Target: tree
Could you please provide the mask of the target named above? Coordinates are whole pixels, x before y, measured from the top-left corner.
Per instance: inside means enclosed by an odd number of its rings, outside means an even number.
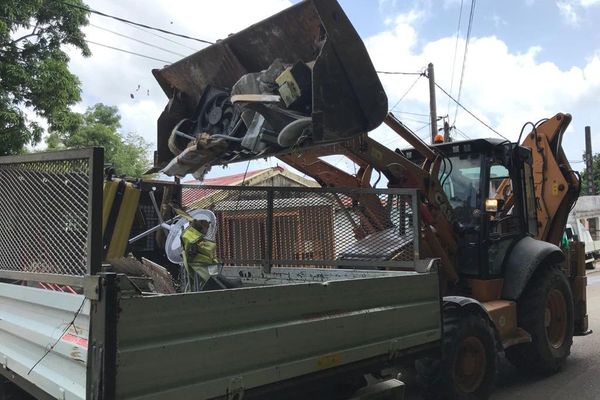
[[[51,130],[65,130],[69,121],[69,106],[80,100],[80,81],[68,69],[69,56],[62,50],[62,45],[71,45],[80,50],[85,57],[91,55],[81,28],[88,23],[87,12],[69,5],[86,6],[79,0],[70,0],[66,2],[59,0],[2,0],[0,4],[0,155],[14,154],[22,152],[25,145],[40,143],[44,128],[27,114],[32,114],[46,121]]]
[[[133,176],[140,176],[150,167],[148,158],[149,146],[142,137],[131,132],[125,137],[121,136],[118,130],[121,126],[117,107],[99,103],[89,108],[84,114],[72,113],[66,114],[62,125],[67,128],[63,131],[51,131],[46,140],[49,149],[70,148],[81,148],[97,146],[104,147],[104,153],[105,163],[112,164],[118,174]]]
[[[595,188],[595,194],[600,193],[600,153],[598,153],[593,156],[592,161],[592,175]],[[581,174],[582,182],[582,186],[581,195],[586,195],[588,190],[587,179],[587,173],[584,169]]]
[[[114,164],[117,172],[136,177],[143,175],[149,169],[150,165],[149,161],[148,161],[149,145],[141,136],[130,132],[124,139],[122,145],[118,147],[113,159]]]

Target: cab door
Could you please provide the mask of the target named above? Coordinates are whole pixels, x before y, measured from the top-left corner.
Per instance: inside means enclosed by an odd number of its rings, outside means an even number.
[[[502,275],[502,268],[506,255],[510,249],[523,235],[523,229],[519,196],[519,190],[515,190],[519,181],[511,177],[507,168],[499,163],[492,163],[487,174],[488,179],[487,198],[485,202],[484,229],[487,240],[485,242],[487,250],[487,272],[490,277]]]

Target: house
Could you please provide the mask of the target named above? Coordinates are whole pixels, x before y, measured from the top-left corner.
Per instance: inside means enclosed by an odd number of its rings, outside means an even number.
[[[335,210],[339,207],[331,195],[297,191],[292,188],[319,187],[316,182],[304,178],[280,166],[204,180],[201,184],[197,182],[187,182],[182,188],[182,204],[186,209],[196,208],[211,209],[217,217],[217,243],[218,255],[222,262],[229,265],[261,265],[266,257],[268,239],[271,238],[272,259],[287,265],[306,260],[332,260],[335,256],[335,239],[334,232]],[[259,189],[254,190],[250,188],[264,186],[282,188],[274,191],[272,223],[272,229],[267,232],[267,191]]]
[[[226,199],[227,195],[221,190],[193,187],[201,184],[202,187],[209,186],[226,186],[230,187],[241,186],[261,186],[284,187],[319,187],[318,183],[300,176],[280,166],[268,168],[230,175],[206,179],[202,182],[194,180],[185,182],[185,187],[182,192],[182,205],[187,208],[209,208],[217,202]]]
[[[594,195],[579,197],[570,213],[567,224],[567,234],[577,235],[578,240],[585,243],[586,261],[592,262],[595,258],[600,258],[600,196]]]
[[[412,259],[412,211],[410,207],[410,196],[379,194],[383,211],[390,222],[389,228],[367,237],[360,227],[366,222],[362,207],[355,199],[341,191],[307,191],[306,188],[318,187],[317,183],[278,166],[248,172],[207,179],[202,182],[188,181],[181,185],[182,206],[187,209],[209,209],[215,213],[217,230],[216,237],[218,257],[225,265],[252,266],[262,266],[270,248],[272,264],[276,266],[320,266],[344,265],[346,260],[387,260],[392,253],[398,256],[394,259],[402,260],[401,250],[406,254],[405,258]],[[144,224],[133,231],[134,235],[159,224],[153,207],[150,203],[142,208]],[[153,236],[134,244],[139,252],[153,247]],[[273,210],[269,220],[267,192],[263,187],[271,187]]]

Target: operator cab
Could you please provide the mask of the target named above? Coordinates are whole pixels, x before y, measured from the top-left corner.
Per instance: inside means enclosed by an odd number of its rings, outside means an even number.
[[[491,279],[502,276],[506,254],[513,244],[526,235],[536,235],[537,223],[531,164],[532,158],[530,150],[504,140],[490,139],[478,139],[474,140],[437,144],[431,147],[445,156],[439,175],[440,182],[453,210],[453,226],[459,240],[457,265],[462,276],[480,279]],[[397,150],[415,164],[422,164],[423,158],[415,149]]]

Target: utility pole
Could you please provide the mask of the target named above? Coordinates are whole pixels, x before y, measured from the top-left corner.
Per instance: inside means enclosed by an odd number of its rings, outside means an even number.
[[[437,133],[437,118],[436,103],[435,86],[434,67],[432,63],[428,63],[428,73],[427,75],[429,80],[430,102],[430,108],[431,130],[431,143],[433,144],[435,140]]]
[[[590,126],[585,126],[585,141],[586,147],[584,156],[585,160],[586,168],[588,195],[594,195],[596,194],[593,176],[593,160],[592,149],[591,134],[591,130]]]

